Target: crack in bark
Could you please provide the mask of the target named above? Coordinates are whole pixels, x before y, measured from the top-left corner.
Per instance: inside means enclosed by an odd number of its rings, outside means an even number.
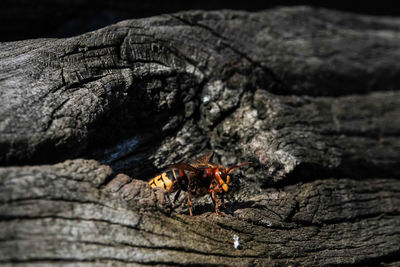
[[[263,65],[259,62],[255,61],[249,56],[243,52],[240,51],[233,46],[228,43],[228,41],[233,41],[220,34],[210,27],[199,23],[194,22],[190,22],[182,17],[178,15],[169,15],[172,17],[182,22],[187,25],[199,27],[209,32],[213,35],[217,37],[217,39],[222,39],[223,41],[219,43],[228,48],[236,54],[245,59],[249,61],[253,67],[261,67],[265,72],[269,74],[274,82],[279,85],[279,88],[270,88],[271,92],[284,95],[289,94],[289,87],[280,79],[277,76],[271,69]]]

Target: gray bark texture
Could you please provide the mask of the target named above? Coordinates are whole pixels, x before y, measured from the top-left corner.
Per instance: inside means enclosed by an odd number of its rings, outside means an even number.
[[[236,11],[191,11],[123,22],[68,39],[40,39],[0,43],[0,220],[0,265],[56,266],[75,265],[89,266],[116,265],[301,266],[399,266],[400,260],[400,20],[393,18],[364,16],[306,7],[283,7],[255,13]],[[175,206],[164,189],[151,189],[146,181],[167,165],[195,158],[209,151],[216,151],[211,162],[229,166],[248,160],[254,163],[235,172],[223,216],[217,215],[208,196],[193,199],[195,216],[189,217],[183,193]],[[234,248],[234,235],[239,237],[240,247]]]

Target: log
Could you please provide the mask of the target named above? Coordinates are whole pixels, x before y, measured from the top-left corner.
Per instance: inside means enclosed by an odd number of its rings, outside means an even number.
[[[395,179],[326,179],[288,186],[280,189],[272,188],[264,189],[258,194],[248,195],[238,194],[238,199],[227,206],[226,216],[220,216],[208,211],[206,207],[197,208],[194,217],[174,212],[163,190],[153,191],[145,182],[120,174],[115,177],[105,187],[103,183],[111,173],[111,168],[91,160],[74,160],[52,165],[2,168],[0,173],[1,191],[1,264],[11,264],[61,265],[71,263],[91,266],[99,264],[188,265],[198,264],[231,266],[276,264],[281,265],[298,264],[308,266],[320,265],[377,263],[387,260],[397,259],[399,244],[400,181]],[[235,234],[239,236],[242,249],[235,249],[232,242]]]
[[[396,18],[365,16],[307,7],[281,7],[260,12],[228,11],[191,11],[121,22],[96,31],[65,39],[41,39],[1,43],[0,58],[0,264],[5,265],[157,265],[282,266],[379,265],[396,266],[400,261],[400,170],[400,100],[399,96],[400,24]],[[189,160],[210,150],[215,151],[213,162],[228,166],[251,160],[253,165],[235,172],[224,216],[216,215],[208,197],[194,199],[194,217],[189,217],[183,194],[176,205],[163,189],[151,189],[146,182],[168,164]],[[239,238],[240,246],[234,246],[234,235]]]

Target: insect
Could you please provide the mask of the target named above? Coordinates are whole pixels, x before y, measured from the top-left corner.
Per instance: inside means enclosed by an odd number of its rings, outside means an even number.
[[[250,164],[252,162],[246,162],[227,168],[220,165],[216,166],[210,163],[209,162],[214,152],[210,152],[194,161],[192,165],[184,162],[173,164],[168,166],[166,171],[149,180],[149,184],[152,188],[157,187],[163,188],[170,193],[177,192],[174,198],[174,203],[178,198],[181,191],[186,191],[188,195],[188,205],[190,216],[193,216],[191,197],[194,196],[201,196],[209,194],[215,206],[215,210],[217,214],[221,214],[219,210],[219,200],[217,194],[223,194],[229,191],[230,179],[230,173],[237,168]],[[225,207],[222,197],[221,206]]]

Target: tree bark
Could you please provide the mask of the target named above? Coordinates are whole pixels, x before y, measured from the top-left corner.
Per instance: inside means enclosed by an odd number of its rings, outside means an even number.
[[[233,266],[299,265],[303,266],[352,265],[397,265],[400,261],[400,170],[400,74],[400,24],[397,19],[363,16],[305,7],[273,9],[255,13],[236,11],[192,11],[137,20],[129,20],[92,32],[66,39],[40,39],[0,44],[0,167],[0,263],[6,265],[131,265],[220,265]],[[188,216],[187,207],[175,207],[164,190],[150,188],[145,181],[169,164],[198,156],[210,150],[216,151],[213,161],[228,166],[244,161],[254,161],[250,167],[236,172],[224,216],[216,215],[208,198],[194,199],[194,217]],[[238,235],[241,249],[234,248],[234,235]]]

